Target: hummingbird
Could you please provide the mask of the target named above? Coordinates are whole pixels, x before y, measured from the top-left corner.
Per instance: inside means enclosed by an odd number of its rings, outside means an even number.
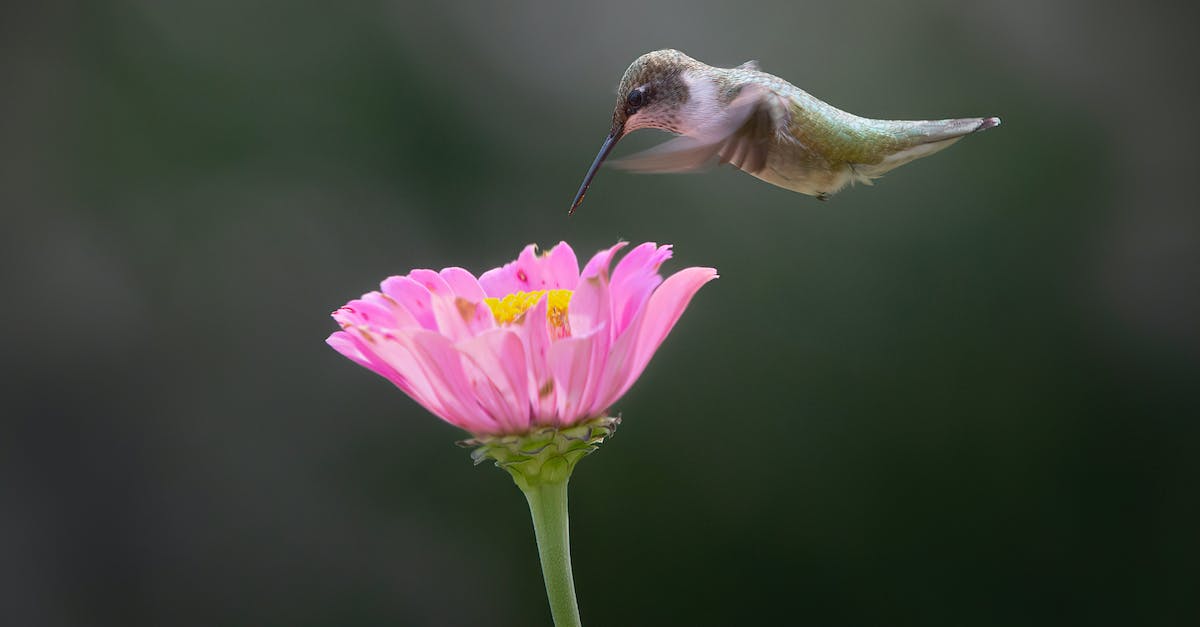
[[[643,54],[628,67],[619,83],[611,128],[577,193],[569,212],[579,207],[597,171],[622,136],[642,128],[660,129],[679,136],[655,147],[613,163],[624,169],[643,172],[693,172],[715,163],[728,163],[765,182],[824,200],[854,181],[867,184],[897,167],[946,148],[964,136],[1001,125],[998,116],[917,121],[867,119],[836,108],[775,75],[761,71],[754,60],[729,69],[710,66],[670,48]]]

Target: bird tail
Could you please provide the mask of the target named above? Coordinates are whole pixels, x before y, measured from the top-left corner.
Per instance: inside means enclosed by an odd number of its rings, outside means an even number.
[[[901,132],[914,138],[925,138],[925,143],[929,143],[959,138],[969,134],[982,131],[998,126],[1002,123],[998,117],[987,117],[985,118],[963,118],[931,121],[901,122],[902,128],[908,133]]]
[[[966,135],[986,130],[1000,125],[1001,121],[998,117],[986,117],[982,118],[964,118],[928,121],[892,121],[890,131],[897,140],[896,149],[875,164],[854,164],[853,171],[862,182],[867,182],[911,161],[936,153],[948,147]]]

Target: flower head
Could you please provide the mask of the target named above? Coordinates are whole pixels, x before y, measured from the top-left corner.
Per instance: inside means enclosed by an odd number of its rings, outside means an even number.
[[[715,269],[691,267],[663,279],[657,270],[671,255],[670,247],[647,243],[634,247],[609,272],[615,255],[626,245],[622,242],[593,256],[581,272],[574,251],[564,241],[540,256],[531,244],[512,262],[476,277],[462,268],[452,267],[438,272],[420,269],[384,280],[380,288],[346,304],[331,315],[343,328],[326,340],[338,352],[389,380],[437,417],[477,435],[521,434],[542,426],[569,426],[602,415],[631,387],[700,287],[717,276]]]

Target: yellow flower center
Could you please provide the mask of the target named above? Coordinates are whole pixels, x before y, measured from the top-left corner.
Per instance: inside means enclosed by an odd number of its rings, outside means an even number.
[[[560,331],[566,331],[568,327],[568,306],[573,293],[571,290],[557,289],[526,292],[522,291],[507,295],[502,298],[486,297],[485,302],[491,310],[497,322],[501,324],[509,324],[521,318],[527,310],[537,304],[543,295],[547,295],[547,321],[556,329]]]

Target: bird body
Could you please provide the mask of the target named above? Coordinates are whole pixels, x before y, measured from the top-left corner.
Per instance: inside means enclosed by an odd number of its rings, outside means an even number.
[[[715,68],[672,49],[643,54],[627,69],[618,88],[618,99],[610,132],[571,207],[578,207],[599,165],[622,135],[643,128],[656,128],[681,136],[614,164],[625,169],[647,172],[688,172],[716,163],[729,163],[760,179],[783,188],[825,199],[852,182],[867,183],[901,165],[946,148],[968,134],[999,125],[999,118],[966,118],[924,121],[879,120],[859,117],[828,104],[780,77],[761,71],[753,61],[733,68]]]

